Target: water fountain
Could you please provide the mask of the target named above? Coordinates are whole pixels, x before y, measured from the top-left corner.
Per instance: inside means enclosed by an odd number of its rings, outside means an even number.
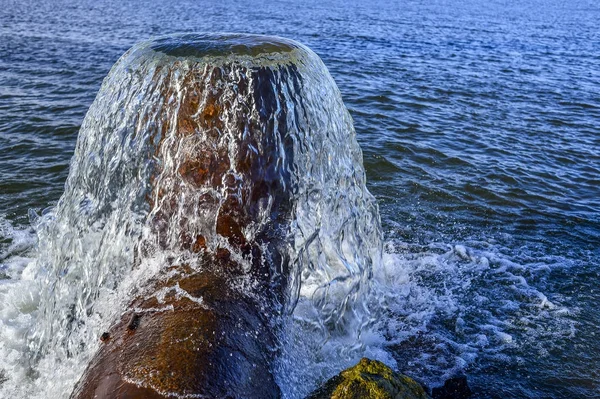
[[[286,39],[248,35],[187,35],[158,38],[134,46],[112,68],[82,125],[65,192],[52,215],[40,229],[40,278],[44,278],[40,311],[43,321],[30,340],[38,359],[57,351],[89,365],[71,397],[166,397],[173,394],[179,397],[279,397],[271,365],[281,343],[280,319],[291,313],[300,295],[311,298],[314,309],[313,323],[326,335],[357,334],[370,319],[363,298],[368,289],[371,271],[381,254],[381,230],[375,201],[366,189],[362,158],[350,117],[333,80],[318,57],[306,47]]]

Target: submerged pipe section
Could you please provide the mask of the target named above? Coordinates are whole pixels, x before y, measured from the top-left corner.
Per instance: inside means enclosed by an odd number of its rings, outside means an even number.
[[[101,343],[70,398],[144,398],[191,397],[274,398],[281,396],[272,365],[280,344],[281,317],[292,312],[300,293],[313,299],[317,324],[327,335],[339,329],[359,330],[369,317],[362,300],[373,267],[381,253],[381,232],[376,204],[366,189],[361,150],[357,145],[351,120],[333,80],[318,57],[307,48],[291,40],[264,36],[227,34],[207,35],[191,34],[159,38],[133,46],[112,68],[82,125],[65,192],[57,206],[53,223],[47,227],[47,289],[42,295],[43,313],[47,320],[34,335],[38,353],[62,347],[67,356],[85,356],[91,334],[101,335]],[[98,334],[95,322],[110,327]]]

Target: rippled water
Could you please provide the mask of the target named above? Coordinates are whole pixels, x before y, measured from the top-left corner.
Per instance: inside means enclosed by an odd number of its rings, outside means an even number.
[[[339,86],[354,121],[367,172],[368,187],[379,202],[386,241],[386,255],[373,280],[372,307],[382,312],[377,323],[363,337],[367,355],[378,357],[433,386],[456,372],[466,373],[477,397],[598,397],[600,388],[600,345],[597,337],[600,315],[597,310],[600,257],[600,95],[600,6],[591,1],[458,2],[440,1],[373,2],[255,3],[223,2],[208,5],[153,2],[144,6],[119,2],[0,2],[0,277],[0,311],[1,349],[9,359],[0,365],[6,378],[25,351],[22,338],[35,318],[37,299],[30,289],[31,248],[36,240],[28,221],[56,202],[62,193],[78,131],[85,114],[112,64],[133,44],[150,36],[189,31],[237,31],[285,36],[307,44],[322,58]],[[330,347],[308,341],[305,362],[311,370],[288,370],[301,382],[336,373],[342,365],[326,357]],[[44,386],[32,384],[16,394],[26,398]],[[291,348],[289,356],[296,356],[303,351]]]

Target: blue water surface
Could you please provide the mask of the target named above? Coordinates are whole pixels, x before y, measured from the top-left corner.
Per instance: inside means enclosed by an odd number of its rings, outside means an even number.
[[[307,44],[326,62],[354,119],[367,170],[369,190],[378,198],[389,252],[405,259],[412,283],[434,293],[431,301],[448,299],[452,305],[441,311],[439,306],[421,326],[420,333],[398,338],[420,313],[407,302],[390,309],[389,317],[399,326],[383,328],[390,343],[387,347],[402,371],[433,384],[454,373],[466,373],[477,398],[537,398],[600,397],[600,311],[600,107],[600,3],[593,1],[526,0],[518,1],[435,0],[373,1],[199,1],[62,1],[0,0],[0,214],[16,226],[27,226],[31,208],[37,212],[55,204],[61,194],[81,121],[111,66],[132,44],[150,37],[177,32],[242,32],[281,35]],[[0,236],[0,246],[9,246],[11,237]],[[435,268],[426,263],[435,256]]]

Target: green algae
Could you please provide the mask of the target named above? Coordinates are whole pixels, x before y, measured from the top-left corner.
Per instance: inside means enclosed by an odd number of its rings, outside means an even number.
[[[364,358],[357,365],[345,370],[325,383],[321,388],[309,395],[306,399],[360,399],[364,398],[381,399],[429,399],[429,397],[421,386],[410,377],[397,373],[381,362]]]

